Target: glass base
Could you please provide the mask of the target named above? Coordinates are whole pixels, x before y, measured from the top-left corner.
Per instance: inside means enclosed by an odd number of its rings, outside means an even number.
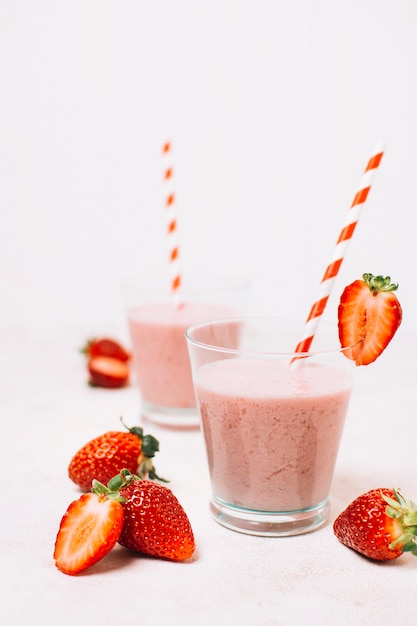
[[[143,420],[162,427],[176,429],[196,429],[200,428],[199,416],[196,407],[184,408],[174,408],[155,405],[143,401],[141,408],[141,416]]]
[[[215,520],[224,527],[241,533],[258,536],[281,537],[303,534],[316,530],[325,524],[329,517],[330,507],[327,499],[316,506],[303,510],[280,512],[253,511],[229,505],[213,496],[210,502],[210,510]]]

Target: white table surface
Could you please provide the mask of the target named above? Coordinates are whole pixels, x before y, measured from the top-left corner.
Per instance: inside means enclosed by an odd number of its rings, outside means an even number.
[[[408,555],[384,564],[372,562],[341,545],[332,533],[332,520],[353,498],[370,488],[384,486],[401,487],[411,498],[417,498],[416,417],[416,338],[400,331],[386,353],[374,365],[359,369],[331,492],[331,520],[325,527],[313,533],[291,538],[257,538],[229,531],[211,519],[208,510],[210,488],[201,432],[177,432],[145,425],[161,442],[155,464],[161,475],[171,478],[170,486],[186,509],[196,535],[197,551],[191,563],[173,563],[134,555],[119,546],[94,568],[75,578],[59,573],[52,558],[58,524],[69,503],[81,494],[67,476],[67,466],[73,454],[92,437],[120,427],[120,414],[130,426],[138,423],[139,394],[133,385],[120,391],[88,388],[83,360],[78,351],[86,336],[80,331],[60,333],[19,329],[0,333],[1,466],[2,470],[0,623],[6,626],[38,624],[55,626],[169,624],[288,626],[303,624],[344,625],[415,623],[416,610],[417,558]]]

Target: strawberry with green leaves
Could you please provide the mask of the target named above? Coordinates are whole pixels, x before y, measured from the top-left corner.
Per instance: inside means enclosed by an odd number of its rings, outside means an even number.
[[[68,473],[70,479],[84,491],[90,491],[93,479],[105,484],[114,476],[125,468],[134,474],[152,479],[165,480],[158,476],[153,465],[153,459],[159,448],[159,441],[152,435],[144,435],[141,427],[127,428],[127,432],[119,431],[109,431],[89,441],[74,455],[69,464]]]
[[[376,360],[385,349],[395,334],[402,321],[402,310],[399,302],[394,292],[398,289],[398,284],[391,283],[391,277],[375,276],[367,272],[360,280],[356,280],[345,288],[342,294],[338,309],[338,324],[340,341],[342,348],[353,346],[344,352],[347,357],[355,361],[357,365],[367,365]]]
[[[117,543],[135,552],[173,561],[184,561],[191,558],[195,550],[195,541],[192,527],[185,511],[172,491],[166,487],[148,480],[144,480],[124,469],[110,480],[107,486],[94,479],[91,492],[84,494],[77,500],[71,503],[61,521],[55,543],[54,556],[56,567],[65,574],[76,575],[92,566],[109,553]]]
[[[336,519],[333,526],[334,533],[341,543],[373,560],[383,561],[397,558],[405,552],[409,552],[417,557],[417,508],[416,504],[404,497],[399,490],[384,488],[370,490],[355,499]]]
[[[124,474],[124,483],[120,489],[120,494],[124,499],[124,508],[125,520],[122,532],[118,540],[121,545],[134,551],[156,557],[177,561],[182,561],[190,558],[195,550],[195,541],[191,525],[185,511],[172,491],[165,486],[146,480],[138,480],[137,477]]]
[[[89,339],[80,351],[89,359],[100,357],[111,357],[123,362],[127,362],[130,360],[131,356],[130,352],[119,342],[111,338],[105,337],[100,338]]]

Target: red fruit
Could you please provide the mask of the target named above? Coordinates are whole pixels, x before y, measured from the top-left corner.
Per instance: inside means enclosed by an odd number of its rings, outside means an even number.
[[[115,358],[123,362],[127,362],[131,359],[131,354],[118,342],[110,338],[98,338],[89,340],[81,350],[88,358],[88,359],[100,356],[110,357]]]
[[[372,490],[358,497],[337,518],[334,523],[333,528],[335,535],[343,544],[372,559],[381,561],[398,558],[404,552],[408,551],[417,557],[417,507],[413,502],[403,497],[399,490],[382,488]]]
[[[156,478],[163,480],[158,477],[152,464],[152,460],[159,448],[159,441],[151,435],[143,435],[143,429],[139,427],[132,427],[127,432],[117,431],[110,431],[88,442],[76,453],[69,464],[68,470],[69,478],[84,491],[90,491],[94,478],[101,483],[106,484],[125,467],[133,474],[138,474],[142,477],[147,476],[152,479]]]
[[[164,486],[147,480],[138,480],[137,477],[127,476],[125,485],[120,490],[120,494],[125,500],[123,505],[125,521],[122,532],[118,540],[121,545],[134,551],[160,558],[181,561],[191,557],[195,549],[195,541],[190,522],[183,508],[171,490]]]
[[[391,283],[390,277],[376,276],[369,274],[364,274],[361,280],[357,280],[345,288],[340,300],[338,309],[339,329],[339,337],[342,348],[354,346],[343,354],[355,361],[357,365],[367,365],[375,360],[381,354],[393,337],[402,320],[402,310],[394,291],[398,288],[398,284]]]
[[[89,384],[92,386],[96,386],[108,388],[119,388],[124,386],[128,383],[130,373],[128,364],[113,357],[108,357],[100,356],[91,358],[88,362],[88,369],[90,377]]]
[[[123,527],[124,511],[122,504],[114,499],[108,499],[105,494],[89,493],[83,495],[77,500],[70,504],[61,521],[55,544],[54,557],[57,568],[64,573],[70,575],[75,575],[90,567],[107,555],[117,542]]]

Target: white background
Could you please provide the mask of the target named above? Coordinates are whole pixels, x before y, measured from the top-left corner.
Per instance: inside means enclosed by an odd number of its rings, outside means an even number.
[[[417,136],[417,0],[20,0],[0,0],[0,357],[1,471],[6,488],[0,518],[0,622],[6,626],[91,624],[105,626],[171,625],[314,626],[386,626],[415,623],[416,558],[409,554],[381,567],[338,544],[330,523],[319,532],[275,541],[233,533],[215,523],[208,514],[209,480],[200,433],[149,429],[162,443],[156,465],[188,512],[196,535],[197,555],[190,565],[133,557],[120,548],[81,577],[66,577],[55,569],[51,549],[66,506],[80,494],[67,477],[68,462],[78,448],[93,437],[120,428],[119,415],[131,426],[138,420],[139,396],[134,385],[114,391],[90,387],[78,347],[91,333],[127,333],[120,284],[125,274],[147,274],[152,267],[168,273],[161,146],[169,138],[173,144],[183,274],[211,271],[246,275],[253,280],[251,310],[307,316],[370,153],[380,139],[387,149],[325,313],[334,319],[337,300],[344,285],[366,273],[387,274],[400,283],[399,297],[404,311],[402,328],[382,357],[369,368],[359,368],[331,493],[332,521],[358,494],[379,486],[398,486],[416,500],[417,486],[415,443],[417,436],[415,370],[417,302],[416,280]]]
[[[173,143],[182,273],[208,270],[243,274],[252,278],[252,311],[307,314],[348,211],[364,167],[377,141],[384,141],[386,152],[331,297],[338,298],[344,285],[364,273],[387,274],[400,283],[399,295],[404,309],[404,327],[412,327],[417,308],[415,277],[415,214],[417,203],[417,0],[172,0],[71,0],[1,0],[0,15],[0,329],[84,327],[93,332],[125,332],[119,281],[127,274],[144,274],[152,267],[167,269],[167,256],[163,200],[161,145],[169,138]],[[336,315],[330,303],[327,315]]]

